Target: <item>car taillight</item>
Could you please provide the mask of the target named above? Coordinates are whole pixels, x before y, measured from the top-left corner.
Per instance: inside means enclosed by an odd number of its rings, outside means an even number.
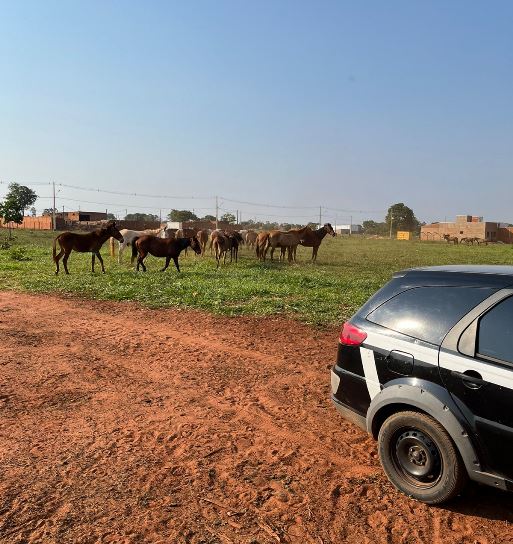
[[[355,346],[359,346],[364,342],[367,337],[367,333],[347,321],[343,326],[339,339],[342,344],[346,345]]]

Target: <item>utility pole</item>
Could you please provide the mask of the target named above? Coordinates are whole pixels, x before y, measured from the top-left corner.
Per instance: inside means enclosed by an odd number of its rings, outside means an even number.
[[[162,222],[162,211],[163,210],[159,209],[159,220],[161,224]]]
[[[352,233],[352,216],[350,216],[349,234],[350,237]]]
[[[319,228],[323,227],[322,226],[322,208],[323,207],[319,206]]]
[[[215,197],[216,205],[215,203],[216,209],[215,220],[216,226],[216,231],[218,228],[218,196]]]
[[[390,239],[392,239],[392,233],[393,217],[391,213],[390,220]]]
[[[53,190],[53,202],[52,221],[52,225],[54,232],[56,229],[56,196],[55,187],[55,183],[53,180],[52,184]]]

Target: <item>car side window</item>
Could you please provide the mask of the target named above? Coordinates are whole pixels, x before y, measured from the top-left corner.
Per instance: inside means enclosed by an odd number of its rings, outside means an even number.
[[[509,297],[496,305],[480,318],[478,327],[477,340],[477,354],[482,356],[507,362],[513,363],[513,297]]]

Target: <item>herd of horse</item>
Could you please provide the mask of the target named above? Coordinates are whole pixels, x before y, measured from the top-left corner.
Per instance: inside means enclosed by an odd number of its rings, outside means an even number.
[[[446,233],[443,237],[448,243],[474,245],[474,244],[481,245],[487,245],[488,241],[484,239],[477,237],[465,237],[459,238],[456,236],[452,236]]]
[[[92,272],[94,272],[95,258],[97,257],[105,274],[105,267],[99,250],[105,242],[110,239],[110,255],[115,256],[115,242],[118,241],[118,262],[121,263],[124,250],[130,245],[131,249],[131,264],[136,260],[136,270],[147,271],[144,262],[148,254],[166,259],[162,271],[166,270],[172,259],[176,268],[180,272],[178,259],[182,251],[186,252],[189,247],[198,255],[204,256],[208,245],[211,253],[216,257],[217,269],[222,261],[224,265],[229,253],[231,261],[237,262],[239,247],[244,244],[255,251],[257,259],[265,261],[270,249],[270,259],[274,261],[274,251],[280,248],[280,259],[284,260],[286,254],[289,262],[295,262],[298,245],[312,248],[312,261],[316,261],[319,247],[327,234],[335,237],[336,233],[328,222],[319,229],[314,230],[308,226],[287,231],[275,230],[257,232],[253,230],[239,231],[234,230],[186,229],[174,231],[165,226],[153,230],[137,231],[125,229],[118,230],[115,221],[108,221],[103,227],[87,234],[65,232],[56,237],[53,243],[53,260],[56,266],[56,274],[59,274],[59,264],[61,257],[65,272],[69,274],[67,263],[71,251],[92,253]],[[57,244],[61,250],[57,254]]]

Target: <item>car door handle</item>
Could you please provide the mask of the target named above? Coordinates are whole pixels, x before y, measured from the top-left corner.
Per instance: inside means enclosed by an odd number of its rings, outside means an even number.
[[[472,370],[468,370],[463,372],[452,371],[451,374],[455,377],[460,378],[465,386],[471,389],[477,389],[481,387],[487,383],[477,371]]]

